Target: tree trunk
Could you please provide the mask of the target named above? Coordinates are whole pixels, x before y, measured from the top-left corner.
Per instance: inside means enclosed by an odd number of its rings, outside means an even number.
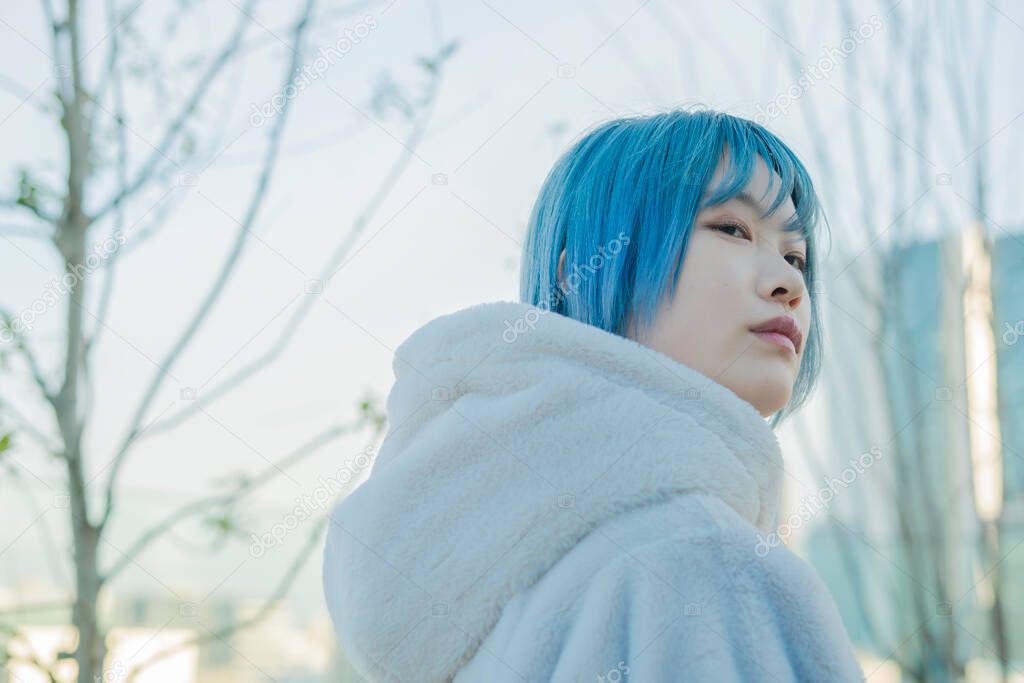
[[[75,651],[79,683],[95,683],[102,680],[105,643],[97,617],[97,603],[102,583],[98,565],[98,546],[102,527],[93,524],[89,514],[88,495],[81,444],[82,427],[79,385],[83,350],[82,305],[85,299],[85,238],[88,222],[81,210],[81,192],[72,192],[66,205],[61,227],[60,244],[65,261],[65,272],[71,283],[67,313],[67,331],[64,382],[53,403],[64,446],[64,456],[68,471],[68,486],[74,556],[76,593],[72,613],[72,622],[78,633],[78,644]],[[80,176],[75,173],[73,164],[69,184],[72,188],[81,187]],[[76,144],[71,142],[71,157],[76,158]],[[69,125],[69,132],[78,129]]]
[[[103,663],[105,656],[105,638],[97,618],[97,603],[101,582],[97,565],[97,547],[99,539],[99,531],[93,526],[74,520],[74,550],[76,573],[76,593],[72,616],[73,623],[78,633],[78,643],[75,653],[75,658],[78,664],[78,683],[94,683],[103,679]]]

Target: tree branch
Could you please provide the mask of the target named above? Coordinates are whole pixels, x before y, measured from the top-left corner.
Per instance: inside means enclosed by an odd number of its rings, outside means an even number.
[[[140,535],[122,554],[120,558],[103,576],[104,583],[111,580],[136,559],[142,551],[163,534],[184,520],[213,508],[233,503],[273,479],[286,468],[294,465],[314,453],[323,446],[340,437],[364,428],[373,416],[371,412],[352,424],[337,424],[325,430],[294,451],[265,469],[254,477],[243,480],[233,490],[226,493],[199,498],[188,503],[171,512],[149,529]]]
[[[21,197],[13,199],[9,197],[0,197],[0,207],[16,210],[23,210],[28,212],[48,225],[54,226],[59,222],[59,217],[46,212],[42,207],[27,202]]]
[[[30,422],[8,401],[0,400],[0,413],[7,413],[15,418],[14,426],[21,433],[27,434],[35,440],[41,448],[51,455],[59,456],[63,449],[61,445],[54,445],[44,433]]]
[[[440,72],[432,72],[432,78],[423,113],[403,146],[403,151],[383,178],[351,229],[321,269],[317,279],[326,284],[337,272],[359,236],[365,229],[410,163],[430,121],[440,82]],[[316,297],[306,297],[284,327],[282,332],[267,351],[249,364],[241,368],[225,380],[200,395],[185,408],[170,416],[152,423],[139,438],[147,438],[176,427],[255,375],[278,358],[287,347],[316,301]]]
[[[55,394],[50,388],[41,370],[37,359],[29,346],[25,343],[23,334],[13,326],[16,318],[8,309],[0,308],[0,317],[3,321],[3,325],[10,330],[14,336],[15,348],[23,358],[28,366],[31,374],[45,399],[52,405],[56,398]]]
[[[105,82],[111,82],[115,101],[115,127],[117,142],[117,171],[119,187],[124,188],[127,182],[127,167],[128,145],[126,133],[125,112],[121,72],[117,65],[120,52],[120,42],[117,31],[121,22],[116,22],[115,0],[108,0],[107,7],[111,46]],[[117,248],[106,261],[107,266],[93,333],[85,339],[83,347],[83,367],[86,386],[86,398],[82,413],[84,422],[88,420],[94,404],[94,393],[95,389],[89,361],[94,345],[105,326],[104,321],[111,301],[117,265],[121,250]],[[123,203],[118,203],[115,209],[114,230],[115,235],[123,231],[125,219]],[[129,15],[137,9],[138,4]]]
[[[187,648],[208,642],[222,640],[228,636],[249,628],[261,621],[277,607],[277,603],[284,597],[308,558],[320,541],[320,537],[329,520],[329,516],[325,516],[317,522],[304,545],[272,593],[253,615],[239,622],[189,639],[157,653],[130,669],[125,678],[126,683],[132,683],[140,672],[149,666]]]
[[[30,653],[25,656],[9,655],[6,651],[10,649],[6,647],[4,652],[0,654],[0,663],[6,668],[7,663],[13,661],[17,662],[20,661],[35,667],[45,674],[51,683],[60,683],[51,668],[40,661],[35,655],[31,653],[31,648],[27,641],[23,641],[25,649]],[[9,626],[5,624],[0,624],[0,630],[9,634],[13,640],[21,636],[20,630],[16,627]]]
[[[141,431],[140,427],[147,411],[171,368],[190,343],[220,297],[237,264],[250,235],[252,226],[267,194],[291,100],[289,98],[275,121],[269,140],[262,171],[246,214],[236,236],[235,242],[223,265],[220,273],[195,314],[162,363],[132,418],[126,437],[114,457],[106,487],[104,512],[100,524],[100,530],[109,518],[113,507],[113,491],[118,473],[131,446]],[[282,88],[286,87],[296,78],[309,17],[315,0],[307,0],[305,7],[293,30],[293,42],[296,47],[288,64]]]
[[[165,132],[161,141],[131,182],[127,186],[122,188],[98,210],[94,214],[94,218],[99,218],[141,189],[151,178],[162,159],[166,159],[172,145],[195,110],[219,73],[234,57],[243,36],[251,21],[250,16],[258,0],[249,0],[244,10],[241,11],[238,23],[230,39],[199,80],[183,108]]]
[[[21,482],[17,487],[25,499],[29,508],[38,521],[39,538],[55,582],[66,586],[71,583],[70,577],[65,574],[66,565],[61,562],[61,553],[54,540],[58,537],[54,533],[41,505],[33,489],[28,482]],[[10,471],[12,478],[23,479],[24,475],[16,468]],[[35,473],[29,473],[35,478]]]

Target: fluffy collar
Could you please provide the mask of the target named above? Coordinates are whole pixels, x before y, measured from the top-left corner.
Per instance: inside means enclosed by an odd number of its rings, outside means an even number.
[[[325,552],[324,589],[338,636],[348,656],[362,672],[373,670],[385,680],[447,681],[476,651],[511,598],[534,582],[596,526],[628,509],[648,505],[686,491],[699,491],[717,496],[765,534],[774,529],[779,502],[783,461],[774,432],[752,405],[704,375],[638,343],[575,320],[522,303],[492,301],[434,319],[414,332],[396,351],[393,366],[396,380],[386,402],[390,427],[367,480],[334,508]]]

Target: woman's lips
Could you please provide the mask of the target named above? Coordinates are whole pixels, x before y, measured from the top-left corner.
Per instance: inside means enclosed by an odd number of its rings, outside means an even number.
[[[795,356],[796,352],[795,348],[789,337],[783,334],[775,332],[752,332],[757,336],[770,343],[779,345],[790,350]]]

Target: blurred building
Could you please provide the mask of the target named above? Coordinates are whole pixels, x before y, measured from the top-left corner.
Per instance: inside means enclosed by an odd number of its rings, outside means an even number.
[[[877,356],[873,364],[858,358],[832,358],[830,363],[854,363],[847,377],[870,388],[862,394],[872,400],[853,400],[833,411],[824,431],[864,436],[844,423],[856,410],[866,412],[862,424],[886,421],[894,441],[884,445],[883,466],[867,475],[836,519],[818,518],[806,538],[807,556],[831,588],[853,639],[864,649],[932,671],[944,670],[946,652],[972,664],[969,680],[990,680],[1000,637],[995,615],[1005,626],[1006,645],[1019,671],[1024,663],[1024,550],[1015,551],[1024,541],[1024,237],[996,230],[989,250],[983,248],[980,229],[971,225],[959,236],[897,246],[881,257],[881,316],[864,322],[877,336],[863,333],[868,353]],[[880,377],[871,377],[873,367],[879,367]]]
[[[195,683],[238,683],[267,678],[284,683],[322,682],[330,671],[333,643],[327,616],[300,624],[284,600],[269,607],[263,598],[241,599],[212,596],[198,603],[180,602],[159,596],[141,595],[117,600],[113,621],[122,625],[158,627],[172,624],[188,628],[200,641],[196,650]]]
[[[359,679],[337,647],[333,630],[325,610],[308,620],[298,620],[287,601],[274,604],[271,610],[263,598],[239,599],[212,596],[199,602],[180,602],[168,594],[107,595],[105,614],[109,614],[108,653],[104,665],[103,683],[124,682],[135,668],[141,669],[134,683],[242,683],[267,679],[283,683],[353,683]],[[0,637],[0,647],[14,658],[4,667],[0,665],[0,683],[48,683],[49,678],[34,666],[16,661],[31,658],[51,666],[59,651],[73,648],[76,630],[68,624],[69,615],[66,610],[5,620],[19,631],[18,637]],[[76,672],[75,661],[67,659],[57,669],[60,683],[73,683]]]

